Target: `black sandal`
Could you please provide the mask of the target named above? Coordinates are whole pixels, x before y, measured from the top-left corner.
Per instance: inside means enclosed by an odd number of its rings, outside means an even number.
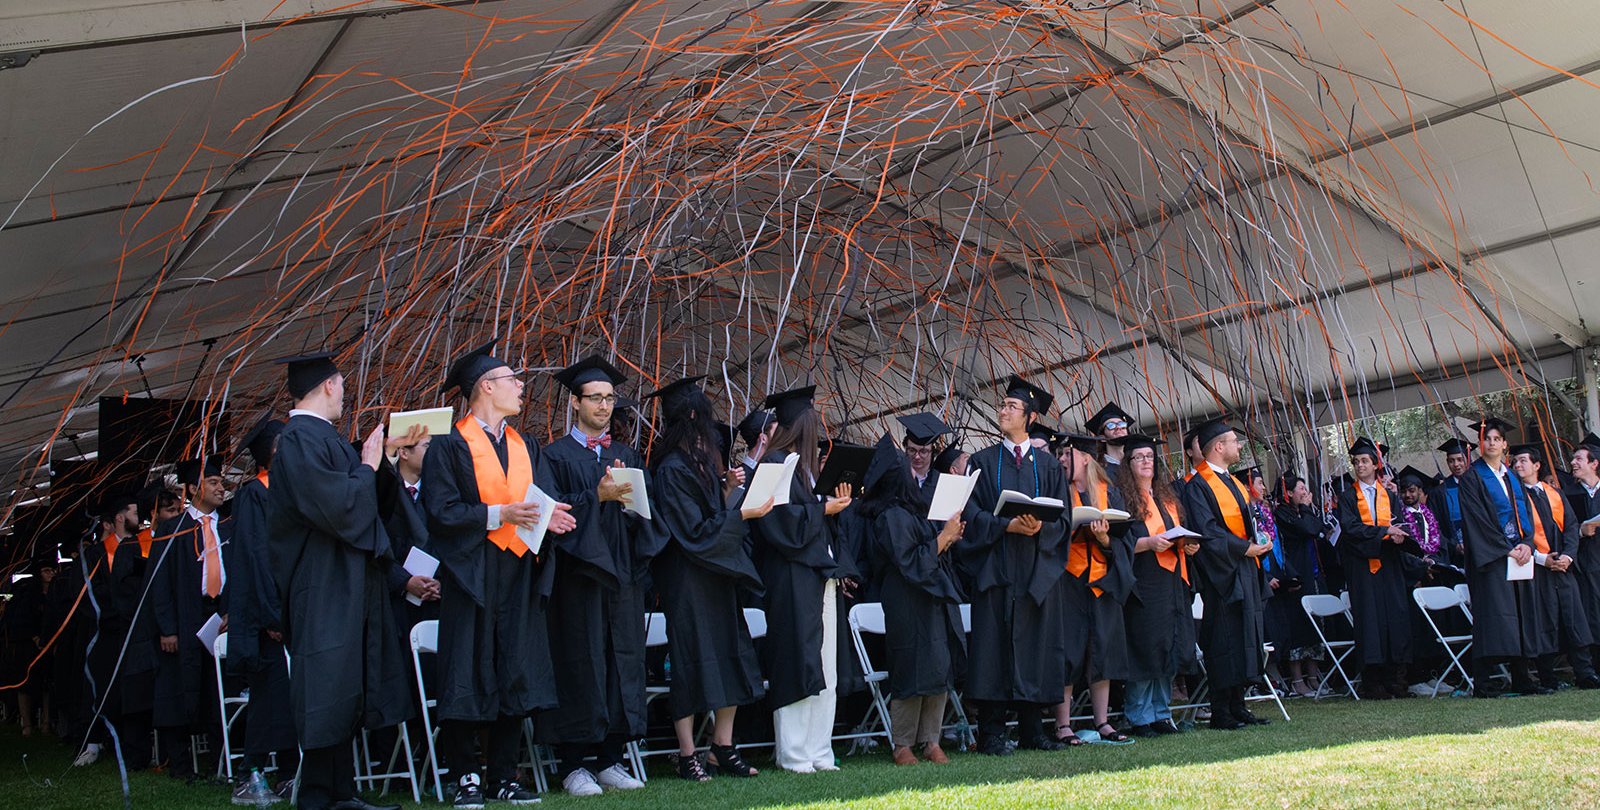
[[[1056,738],[1058,742],[1062,743],[1070,747],[1077,747],[1087,744],[1075,734],[1070,725],[1058,725]]]
[[[1129,739],[1127,735],[1119,731],[1108,722],[1099,724],[1096,730],[1102,740],[1109,742],[1123,742]],[[1109,733],[1106,732],[1109,728]]]
[[[715,758],[713,765],[717,770],[726,775],[743,778],[753,777],[759,775],[759,771],[748,764],[739,754],[734,746],[727,746],[711,745],[710,750],[710,756]]]
[[[677,763],[677,772],[680,777],[688,781],[703,782],[710,781],[712,777],[708,774],[702,764],[698,755],[691,755],[687,757],[680,756]]]

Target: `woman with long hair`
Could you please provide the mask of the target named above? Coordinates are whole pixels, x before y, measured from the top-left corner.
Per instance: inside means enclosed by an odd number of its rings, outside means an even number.
[[[962,599],[946,550],[961,537],[965,523],[957,516],[938,525],[926,519],[926,508],[907,460],[887,433],[880,441],[863,481],[866,493],[858,507],[869,527],[875,568],[882,573],[881,600],[885,622],[893,761],[899,766],[917,763],[916,745],[924,758],[938,765],[949,761],[939,745],[947,697],[965,661],[965,635],[958,605]]]
[[[1199,548],[1176,531],[1181,527],[1183,514],[1158,450],[1161,440],[1139,434],[1124,441],[1125,457],[1115,481],[1130,514],[1129,535],[1133,540],[1134,591],[1123,607],[1129,654],[1124,712],[1134,736],[1146,737],[1180,732],[1171,719],[1172,684],[1177,674],[1196,670],[1195,624],[1192,618],[1191,556]]]
[[[1278,607],[1282,623],[1277,640],[1281,658],[1288,662],[1291,691],[1303,697],[1315,696],[1321,683],[1320,661],[1324,651],[1309,618],[1298,604],[1304,595],[1326,593],[1318,547],[1330,530],[1322,515],[1313,505],[1313,494],[1306,481],[1294,474],[1285,474],[1279,481],[1280,503],[1272,510],[1287,569],[1294,571],[1299,587],[1292,604]],[[1276,593],[1268,605],[1269,638],[1273,636],[1271,624],[1277,599]]]
[[[715,712],[709,764],[722,773],[746,778],[759,772],[740,758],[732,738],[736,707],[758,701],[764,694],[760,664],[743,617],[741,590],[760,591],[761,581],[746,547],[747,522],[761,518],[772,509],[771,501],[741,509],[728,508],[725,501],[740,479],[722,466],[722,439],[710,402],[694,378],[683,379],[646,396],[660,398],[664,426],[651,453],[652,503],[656,525],[670,536],[654,563],[655,584],[667,622],[669,655],[674,668],[669,698],[679,749],[678,774],[694,782],[711,778],[695,752],[694,725],[697,718]]]
[[[1063,583],[1067,619],[1064,624],[1068,667],[1063,703],[1056,708],[1058,739],[1070,746],[1083,744],[1072,729],[1070,718],[1074,684],[1081,679],[1088,682],[1096,734],[1107,742],[1124,742],[1128,738],[1109,723],[1110,681],[1125,678],[1127,654],[1122,607],[1132,587],[1132,541],[1126,536],[1125,525],[1096,520],[1077,529],[1072,535]],[[1091,506],[1100,509],[1121,509],[1122,499],[1095,456],[1100,439],[1085,434],[1063,433],[1059,452],[1070,495],[1070,507]]]
[[[839,550],[828,518],[838,514],[851,503],[850,486],[844,483],[827,498],[812,494],[819,474],[818,443],[822,421],[812,405],[813,386],[768,396],[765,406],[774,410],[778,426],[769,443],[764,463],[781,463],[792,452],[799,458],[790,487],[789,501],[751,523],[753,555],[765,589],[764,605],[769,625],[763,661],[774,711],[775,759],[780,768],[799,773],[837,770],[831,744],[838,685],[838,655]]]

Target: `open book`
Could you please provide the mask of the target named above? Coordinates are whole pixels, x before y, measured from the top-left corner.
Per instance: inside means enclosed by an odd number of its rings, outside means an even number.
[[[1048,497],[1030,497],[1012,490],[1003,490],[998,498],[994,512],[997,517],[1010,518],[1032,515],[1045,523],[1059,519],[1066,510],[1066,506],[1061,500]]]
[[[746,494],[741,506],[760,506],[770,497],[773,501],[774,506],[788,504],[793,476],[799,460],[798,454],[790,453],[782,463],[763,463],[758,465],[750,480],[746,485]]]
[[[1103,510],[1088,506],[1079,506],[1072,509],[1072,529],[1076,530],[1079,527],[1095,521],[1103,519],[1109,522],[1124,522],[1131,519],[1131,515],[1125,511],[1116,509],[1107,509]]]
[[[969,475],[957,475],[938,473],[936,488],[932,498],[927,518],[933,521],[943,522],[960,515],[969,500],[981,473],[981,469],[974,469]]]

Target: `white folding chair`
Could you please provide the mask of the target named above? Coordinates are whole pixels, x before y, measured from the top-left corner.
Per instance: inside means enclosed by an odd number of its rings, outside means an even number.
[[[444,802],[440,768],[436,746],[437,729],[434,725],[432,712],[437,706],[437,700],[429,698],[424,679],[421,658],[421,654],[436,654],[438,650],[438,620],[427,620],[415,624],[409,634],[412,661],[418,690],[420,715],[424,726],[427,755],[426,765],[431,771],[437,801]]]
[[[1302,596],[1301,603],[1324,649],[1332,661],[1332,670],[1325,670],[1317,689],[1319,697],[1335,672],[1345,681],[1349,695],[1358,701],[1360,697],[1357,691],[1356,679],[1352,679],[1342,667],[1342,662],[1352,654],[1355,648],[1355,640],[1330,640],[1324,630],[1324,620],[1341,615],[1354,632],[1353,618],[1348,607],[1348,592],[1340,597],[1324,594],[1310,594]]]
[[[363,728],[359,737],[351,743],[355,746],[356,776],[355,781],[359,789],[364,783],[369,790],[381,784],[380,794],[388,794],[389,782],[396,779],[407,780],[415,803],[420,801],[421,793],[418,779],[412,760],[408,723],[401,722],[397,727],[397,737],[386,761],[373,760],[372,755],[369,730]],[[374,765],[381,765],[384,770],[375,772]],[[404,768],[397,771],[397,763]]]
[[[1267,673],[1267,665],[1275,648],[1271,643],[1263,643],[1262,679],[1265,686],[1265,694],[1247,695],[1245,698],[1246,702],[1263,701],[1270,700],[1274,702],[1286,722],[1291,720],[1279,692],[1272,683],[1270,677]]]
[[[231,745],[230,734],[233,726],[245,710],[249,702],[248,690],[232,697],[227,694],[224,684],[224,667],[227,651],[228,633],[219,633],[213,644],[214,670],[220,720],[222,754],[218,761],[218,773],[231,781],[234,775],[232,763],[235,758],[242,758],[243,754],[234,754]]]
[[[1459,609],[1470,620],[1471,615],[1463,603],[1460,588],[1436,587],[1420,587],[1413,590],[1413,597],[1437,640],[1444,648],[1452,663],[1436,679],[1430,697],[1437,697],[1440,685],[1452,669],[1460,672],[1470,690],[1474,688],[1473,680],[1464,665],[1463,659],[1473,643],[1472,634],[1445,636],[1433,617],[1433,613]]]
[[[875,669],[864,641],[864,635],[886,636],[886,623],[881,603],[858,603],[849,610],[848,623],[854,648],[871,695],[869,717],[875,713],[882,728],[882,734],[889,745],[893,746],[891,721],[882,685],[887,681],[888,672]],[[861,731],[835,737],[834,739],[854,739],[859,740],[878,735],[873,725],[867,718],[858,727]]]
[[[643,617],[646,631],[645,644],[646,649],[665,647],[668,643],[667,625],[664,613],[656,612],[646,612]],[[646,781],[644,757],[678,753],[675,736],[669,748],[651,749],[634,741],[629,743],[629,758],[636,777],[641,781]],[[651,684],[647,682],[645,699],[646,713],[651,703],[670,694],[670,684]]]
[[[976,742],[975,732],[965,712],[960,693],[953,686],[949,693],[949,713],[953,715],[954,723],[947,723],[946,727],[952,729],[962,750],[965,750]],[[970,603],[962,603],[958,605],[964,639],[970,637],[972,624]]]
[[[757,608],[744,608],[742,612],[752,640],[758,640],[766,637],[768,626],[764,610]]]
[[[1471,604],[1472,603],[1470,589],[1466,583],[1460,583],[1455,585],[1453,589],[1456,593],[1459,599],[1459,605],[1461,609],[1467,616],[1470,623],[1472,621]]]

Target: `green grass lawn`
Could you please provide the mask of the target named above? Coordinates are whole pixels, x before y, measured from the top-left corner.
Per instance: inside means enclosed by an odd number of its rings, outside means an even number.
[[[1058,753],[1022,752],[1004,759],[959,754],[949,766],[894,767],[885,754],[846,758],[840,772],[803,776],[778,773],[762,755],[751,760],[767,772],[754,780],[717,779],[706,785],[683,783],[657,767],[646,790],[589,799],[547,795],[544,807],[578,807],[903,808],[946,807],[953,808],[1171,805],[1245,807],[1278,806],[1410,806],[1436,808],[1497,806],[1600,807],[1600,693],[1571,690],[1551,696],[1491,700],[1445,699],[1378,702],[1290,702],[1293,722],[1237,732],[1198,731],[1124,746],[1090,746]],[[0,808],[121,808],[115,767],[104,761],[86,769],[70,769],[67,749],[53,742],[23,740],[13,725],[0,732]],[[159,775],[140,773],[131,778],[134,808],[221,808],[229,805],[223,787],[185,787]]]

